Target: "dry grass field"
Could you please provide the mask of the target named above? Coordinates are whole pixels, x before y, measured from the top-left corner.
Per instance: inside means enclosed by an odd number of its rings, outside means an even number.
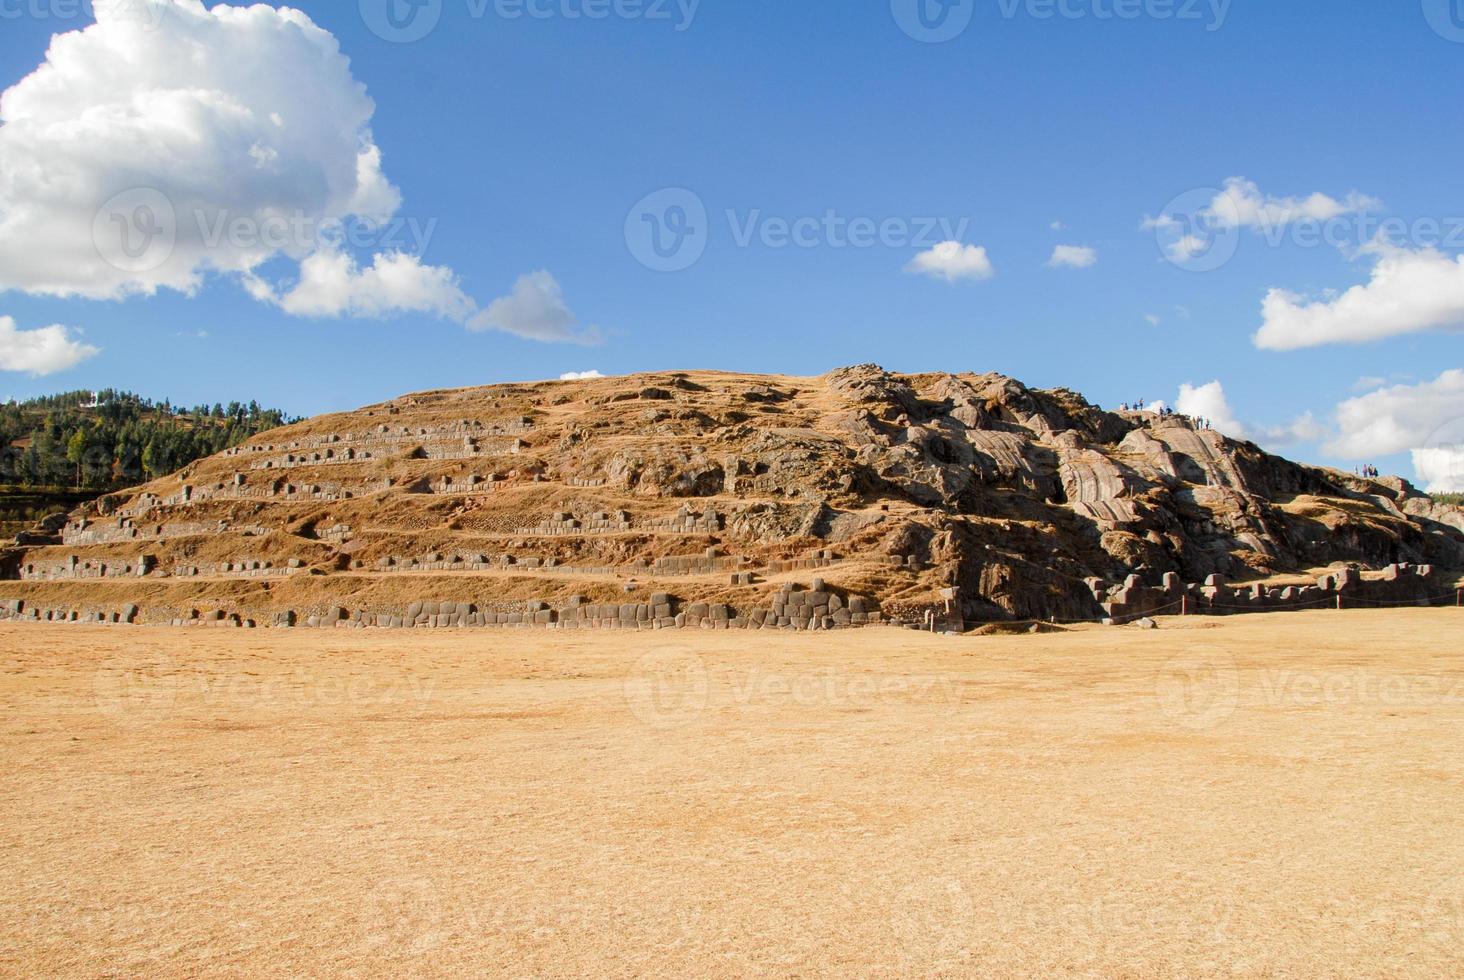
[[[10,975],[336,974],[618,976],[1014,975],[1459,976],[1464,963],[1464,611],[1443,609],[1165,621],[1163,630],[1099,629],[1032,637],[945,638],[882,629],[840,634],[252,631],[1,625],[0,972]]]

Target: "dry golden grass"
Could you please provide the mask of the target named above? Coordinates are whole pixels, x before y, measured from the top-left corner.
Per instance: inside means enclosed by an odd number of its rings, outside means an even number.
[[[954,639],[878,630],[828,635],[287,632],[0,626],[3,774],[0,783],[0,971],[12,975],[378,974],[511,975],[1457,975],[1464,970],[1464,610],[1445,609],[1167,621],[1162,631],[1098,630],[1035,637]]]

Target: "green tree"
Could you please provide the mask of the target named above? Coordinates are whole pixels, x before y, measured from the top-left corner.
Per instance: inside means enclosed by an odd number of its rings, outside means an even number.
[[[76,476],[75,485],[79,488],[82,484],[82,462],[86,458],[87,446],[87,434],[85,428],[78,428],[67,443],[66,457],[75,467]]]

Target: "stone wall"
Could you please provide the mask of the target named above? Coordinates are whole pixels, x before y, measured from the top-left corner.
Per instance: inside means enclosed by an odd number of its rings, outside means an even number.
[[[1190,614],[1213,615],[1337,608],[1373,608],[1415,605],[1455,604],[1459,593],[1452,581],[1437,573],[1433,566],[1396,564],[1386,568],[1379,579],[1365,580],[1356,569],[1344,569],[1321,576],[1314,584],[1280,587],[1257,584],[1232,588],[1222,576],[1212,575],[1202,584],[1182,583],[1176,574],[1166,574],[1159,586],[1145,586],[1136,574],[1117,586],[1093,578],[1087,583],[1107,617],[1118,623],[1149,616]]]
[[[142,555],[132,560],[83,559],[71,555],[58,562],[29,562],[20,566],[18,578],[23,581],[70,581],[114,578],[163,577],[189,578],[202,577],[258,578],[281,577],[297,573],[304,568],[301,559],[290,559],[276,566],[273,561],[247,558],[218,562],[176,562],[170,566],[160,566],[154,556]]]
[[[534,600],[508,603],[423,600],[402,605],[351,610],[340,606],[270,612],[257,616],[245,611],[211,610],[177,615],[175,610],[141,610],[131,603],[117,608],[52,608],[18,600],[0,600],[0,619],[23,621],[114,623],[189,626],[349,628],[446,628],[671,629],[758,629],[823,630],[878,624],[884,620],[876,599],[838,594],[816,579],[809,590],[792,584],[785,585],[765,603],[738,608],[727,604],[684,601],[668,593],[651,593],[644,602],[597,603],[575,596],[556,605]]]

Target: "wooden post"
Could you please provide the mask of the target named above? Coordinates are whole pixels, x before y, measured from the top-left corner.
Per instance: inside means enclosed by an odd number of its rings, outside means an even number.
[[[1188,604],[1187,600],[1188,598],[1187,593],[1182,596],[1182,607],[1181,616],[1188,616]]]
[[[1343,608],[1343,601],[1342,596],[1339,591],[1337,598],[1337,610],[1342,612]]]

